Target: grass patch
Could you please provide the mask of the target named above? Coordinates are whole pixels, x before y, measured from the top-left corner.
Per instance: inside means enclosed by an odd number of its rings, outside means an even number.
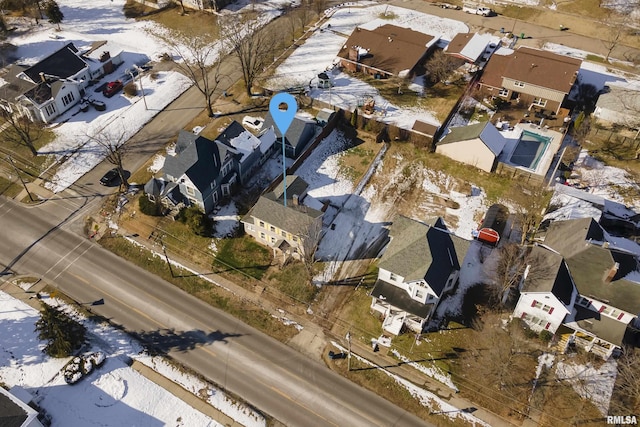
[[[370,345],[371,339],[379,337],[381,333],[381,319],[377,314],[373,314],[370,307],[372,299],[369,294],[371,289],[367,286],[361,286],[354,290],[348,301],[345,305],[345,309],[341,315],[348,325],[353,337],[361,341],[367,345]]]
[[[591,54],[587,54],[586,56],[586,60],[592,62],[601,63],[605,63],[605,61],[603,57],[599,55]]]
[[[600,7],[601,0],[573,0],[575,1],[558,2],[557,6],[557,10],[563,12],[571,13],[595,19],[601,19],[605,17],[607,13],[607,10]]]
[[[500,12],[503,16],[523,21],[531,21],[536,17],[540,15],[540,11],[536,9],[527,7],[521,7],[513,5],[504,6]]]
[[[363,140],[359,140],[361,143],[344,151],[338,161],[340,169],[340,173],[349,179],[352,183],[358,183],[364,175],[377,154],[383,145],[375,143],[375,140],[367,137]]]
[[[305,304],[309,304],[314,298],[318,290],[318,288],[310,283],[310,277],[305,265],[301,262],[291,262],[281,269],[276,270],[272,270],[266,279],[270,284],[274,286],[283,293],[296,300]]]
[[[233,271],[261,280],[272,262],[272,255],[270,250],[257,243],[250,236],[246,235],[241,237],[226,239],[224,245],[220,248],[213,266],[214,272]]]
[[[118,237],[114,238],[107,237],[100,240],[101,245],[112,252],[124,258],[157,276],[175,285],[205,302],[213,306],[223,310],[252,326],[283,342],[287,341],[297,334],[297,330],[291,326],[286,326],[273,317],[266,311],[250,305],[244,301],[239,301],[225,296],[218,287],[189,271],[185,271],[173,266],[174,275],[172,276],[164,259],[153,255],[148,251],[133,244],[124,239]]]
[[[0,176],[0,194],[1,194],[9,198],[13,198],[19,194],[23,188],[19,183],[10,180],[1,175]]]

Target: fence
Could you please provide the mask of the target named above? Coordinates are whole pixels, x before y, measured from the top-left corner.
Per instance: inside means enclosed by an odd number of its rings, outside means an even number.
[[[538,175],[534,173],[515,167],[502,163],[498,163],[497,168],[496,166],[495,174],[502,176],[508,176],[511,180],[515,180],[532,185],[537,185],[541,186],[544,185],[545,176]]]
[[[341,119],[342,117],[342,110],[335,111],[335,113],[323,128],[322,130],[308,146],[305,150],[286,171],[287,175],[293,174],[311,154],[323,139],[327,137],[335,128]],[[268,193],[274,190],[282,181],[283,177],[282,175],[278,175],[263,192],[262,195]]]

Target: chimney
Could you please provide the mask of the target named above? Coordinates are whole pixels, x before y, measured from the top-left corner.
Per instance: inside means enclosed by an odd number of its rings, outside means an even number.
[[[609,270],[606,275],[605,279],[605,283],[611,283],[611,282],[617,273],[619,268],[619,264],[620,263],[616,262],[614,264]]]
[[[42,81],[42,82],[46,83],[47,82],[44,72],[40,72],[39,75]]]
[[[292,197],[292,204],[295,206],[299,206],[299,196],[297,194],[293,194]]]
[[[604,249],[608,249],[610,244],[608,243],[610,242],[606,241],[602,244],[602,246]]]
[[[110,59],[110,52],[104,50],[99,59],[100,62],[105,62]]]

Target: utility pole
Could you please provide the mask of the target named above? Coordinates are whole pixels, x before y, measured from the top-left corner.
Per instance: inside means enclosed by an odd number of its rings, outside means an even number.
[[[351,338],[350,331],[348,331],[346,335],[346,337],[348,344],[348,371],[351,371],[351,355],[352,357],[351,350]]]
[[[142,81],[142,69],[136,65],[134,65],[138,72],[140,88],[142,95],[143,102],[145,107],[145,110],[148,110],[148,106],[147,105],[144,91]]]
[[[175,277],[170,261],[167,254],[166,247],[163,240],[163,239],[164,236],[160,238],[160,243],[161,241],[162,248],[168,267],[170,271],[171,277]]]
[[[35,201],[25,182],[22,178],[17,167],[16,166],[11,156],[9,154],[8,159],[9,161],[13,167],[15,171],[15,172],[23,186],[28,195],[31,202]]]

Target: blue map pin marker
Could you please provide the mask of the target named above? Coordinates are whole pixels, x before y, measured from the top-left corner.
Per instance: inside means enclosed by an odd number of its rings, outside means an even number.
[[[273,96],[270,102],[269,109],[271,115],[277,127],[283,136],[286,132],[291,124],[297,111],[298,106],[295,97],[288,93],[284,93],[280,92]],[[280,104],[286,104],[287,109],[285,110],[280,109]]]

